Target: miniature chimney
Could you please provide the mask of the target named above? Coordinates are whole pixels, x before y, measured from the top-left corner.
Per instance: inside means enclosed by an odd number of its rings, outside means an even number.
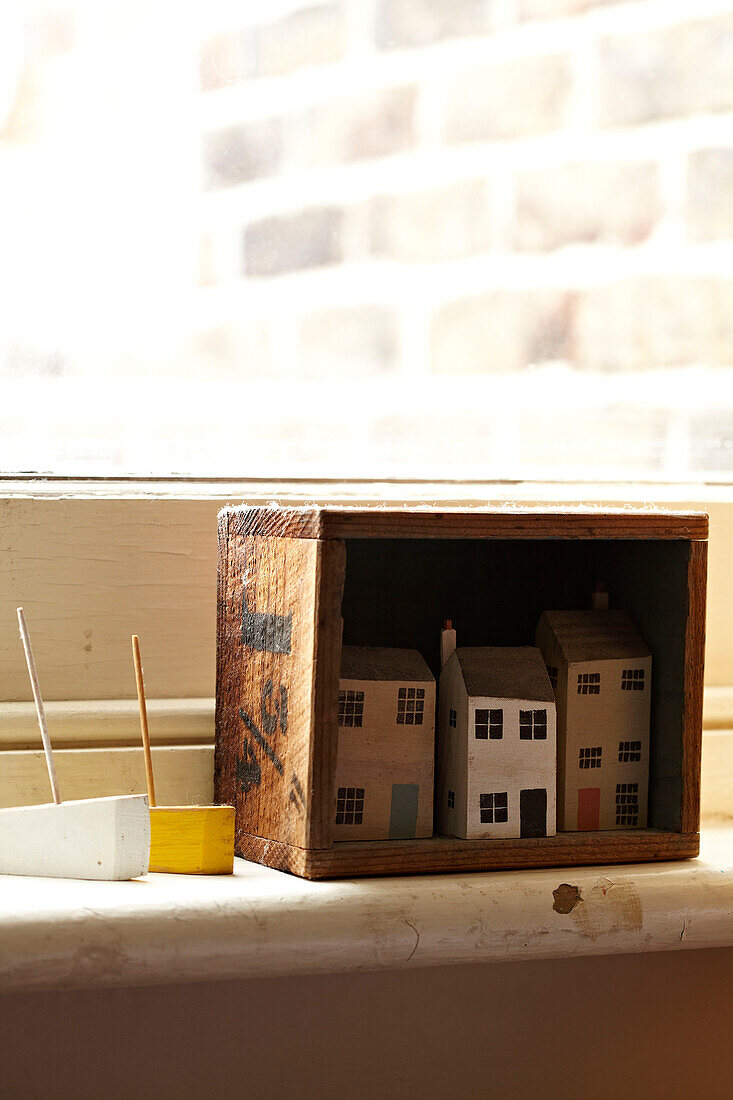
[[[596,581],[595,589],[591,596],[593,610],[609,610],[609,596],[604,582]]]
[[[441,667],[443,667],[456,648],[456,632],[452,624],[452,620],[446,619],[441,634]]]

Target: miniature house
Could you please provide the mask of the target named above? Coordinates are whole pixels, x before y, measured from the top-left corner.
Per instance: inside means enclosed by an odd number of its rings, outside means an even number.
[[[558,730],[558,828],[563,831],[628,829],[645,828],[647,823],[650,725],[651,654],[628,614],[621,610],[602,610],[603,601],[594,598],[595,610],[544,612],[537,627],[536,642],[542,652],[556,694]]]
[[[439,779],[437,788],[439,832],[465,838],[545,837],[555,835],[556,775],[556,720],[553,690],[539,649],[533,648],[455,647],[455,633],[449,625],[442,635],[443,666],[440,677],[438,736]]]
[[[339,680],[338,749],[336,777],[335,840],[405,839],[432,836],[435,723],[435,680],[426,662],[416,650],[343,645]]]

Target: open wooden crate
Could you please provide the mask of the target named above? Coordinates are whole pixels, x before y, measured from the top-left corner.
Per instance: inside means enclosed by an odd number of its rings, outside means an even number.
[[[700,767],[708,517],[704,514],[622,510],[438,510],[242,507],[220,513],[215,783],[217,799],[236,806],[236,854],[309,878],[457,871],[688,858],[698,853]],[[532,645],[536,623],[544,609],[583,609],[597,579],[606,581],[613,605],[628,610],[653,653],[648,829],[565,833],[542,839],[462,840],[439,836],[421,840],[333,842],[340,652],[343,643],[417,648],[438,676],[439,628],[446,617],[457,623],[461,645]]]

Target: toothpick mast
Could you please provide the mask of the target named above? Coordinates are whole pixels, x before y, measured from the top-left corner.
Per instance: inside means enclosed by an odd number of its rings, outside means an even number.
[[[18,607],[17,612],[20,634],[24,650],[36,708],[38,722],[41,734],[47,766],[54,802],[59,805],[62,801],[60,795],[50,739],[47,727],[44,708],[31,643],[24,616],[23,607]]]
[[[148,727],[145,692],[138,636],[132,635],[132,647],[136,678],[141,728],[145,760],[146,778],[149,806],[154,808],[156,804],[152,760]]]

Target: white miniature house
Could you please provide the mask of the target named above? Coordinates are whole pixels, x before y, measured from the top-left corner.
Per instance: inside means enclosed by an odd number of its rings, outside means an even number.
[[[442,668],[439,687],[437,818],[440,833],[463,838],[507,838],[551,836],[555,834],[556,784],[556,717],[553,691],[540,651],[534,647],[455,647],[455,633],[449,622],[441,637]]]
[[[334,840],[410,839],[432,837],[435,729],[435,680],[424,658],[415,650],[359,646],[342,646],[339,692],[339,721]]]
[[[594,593],[594,610],[544,612],[535,634],[555,689],[558,727],[558,828],[562,831],[585,831],[646,828],[647,818],[650,729],[651,654],[629,615],[623,610],[607,610],[605,594]]]

